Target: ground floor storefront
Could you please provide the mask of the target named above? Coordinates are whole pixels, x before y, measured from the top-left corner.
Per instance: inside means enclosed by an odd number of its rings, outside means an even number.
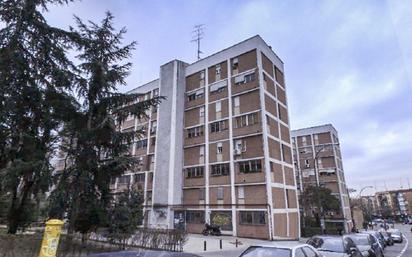
[[[181,229],[191,233],[201,234],[205,228],[205,223],[214,226],[219,226],[223,235],[270,240],[283,239],[297,239],[300,237],[299,232],[299,215],[297,210],[280,210],[274,209],[272,210],[260,208],[185,208],[174,208],[164,214],[168,215],[170,220],[165,228]],[[149,210],[146,215],[152,217],[148,219],[147,225],[150,227],[158,226],[159,223],[153,217],[156,211]]]

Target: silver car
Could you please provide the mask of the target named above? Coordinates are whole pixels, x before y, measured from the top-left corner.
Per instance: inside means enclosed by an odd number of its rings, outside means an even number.
[[[244,251],[239,257],[274,257],[272,256],[281,257],[325,257],[311,246],[306,244],[301,244],[294,246],[275,246],[273,245],[251,246]]]
[[[394,242],[397,243],[402,243],[403,241],[403,236],[401,232],[397,229],[392,229],[387,231],[391,233],[391,236]]]

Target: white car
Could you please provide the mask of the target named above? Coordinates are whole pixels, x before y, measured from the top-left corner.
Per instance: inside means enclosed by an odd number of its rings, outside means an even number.
[[[244,251],[239,257],[274,257],[272,256],[281,257],[325,257],[320,253],[313,247],[307,244],[300,244],[293,246],[287,246],[261,245],[251,246]]]

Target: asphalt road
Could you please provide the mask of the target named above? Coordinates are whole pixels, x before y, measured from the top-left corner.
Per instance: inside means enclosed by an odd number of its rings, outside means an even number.
[[[386,247],[385,251],[384,252],[385,257],[412,257],[412,240],[411,225],[395,225],[395,228],[400,229],[403,234],[404,234],[404,238],[403,243],[397,243],[393,246]]]

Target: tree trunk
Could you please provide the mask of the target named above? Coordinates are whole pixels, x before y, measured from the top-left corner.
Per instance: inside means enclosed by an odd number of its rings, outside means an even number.
[[[26,208],[25,204],[30,194],[31,189],[33,184],[33,182],[27,182],[25,186],[23,187],[22,192],[22,196],[20,202],[18,203],[19,200],[17,194],[17,188],[13,193],[13,197],[12,204],[10,208],[8,219],[8,234],[16,234],[21,222],[21,213],[23,212],[23,208]]]

